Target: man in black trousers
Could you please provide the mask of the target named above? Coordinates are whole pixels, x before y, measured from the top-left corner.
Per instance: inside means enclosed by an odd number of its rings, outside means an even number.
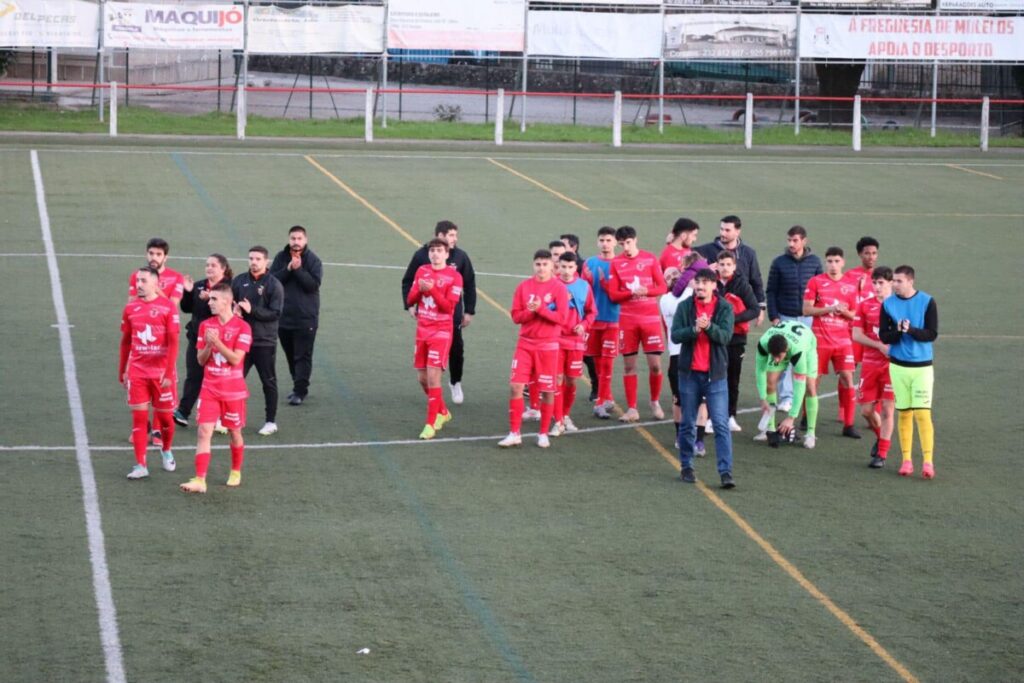
[[[289,371],[293,381],[293,389],[287,398],[289,405],[297,406],[302,404],[308,393],[311,374],[313,353],[318,324],[320,300],[319,292],[323,276],[322,260],[308,247],[307,229],[298,224],[289,229],[289,244],[276,255],[269,272],[281,282],[284,288],[284,306],[279,325],[278,335],[288,363]]]

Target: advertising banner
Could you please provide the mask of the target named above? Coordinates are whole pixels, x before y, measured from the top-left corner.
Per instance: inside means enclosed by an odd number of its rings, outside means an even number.
[[[911,10],[934,9],[934,0],[801,0],[800,5],[805,8],[824,8],[831,7],[847,9],[880,10],[892,9],[897,10]]]
[[[939,9],[945,11],[973,11],[996,12],[1007,12],[1024,13],[1024,0],[939,0]]]
[[[525,0],[390,0],[388,7],[388,47],[400,49],[437,49],[506,51],[522,52],[525,31]]]
[[[791,59],[796,56],[796,44],[797,14],[761,13],[738,14],[726,13],[688,13],[668,15],[665,22],[665,58],[670,59],[742,59],[746,60]]]
[[[104,6],[105,17],[104,38],[106,47],[125,48],[195,49],[242,49],[244,40],[244,15],[242,6],[226,4],[161,4],[117,2],[107,2]]]
[[[75,0],[0,0],[0,47],[29,47],[94,48],[98,47],[99,31],[99,8],[97,4]]]
[[[652,13],[644,14],[560,11],[530,11],[528,21],[528,53],[534,55],[626,59],[656,59],[660,57],[661,32],[661,15]]]
[[[665,5],[667,8],[678,7],[698,7],[710,9],[723,8],[764,7],[787,8],[795,8],[798,4],[798,0],[665,0]]]
[[[820,15],[806,14],[801,16],[800,56],[804,58],[819,59],[823,58],[919,61],[1024,61],[1024,17],[861,15]]]
[[[248,51],[252,53],[267,54],[380,53],[383,49],[384,6],[344,5],[340,6],[303,6],[288,10],[273,6],[250,6],[248,20]]]

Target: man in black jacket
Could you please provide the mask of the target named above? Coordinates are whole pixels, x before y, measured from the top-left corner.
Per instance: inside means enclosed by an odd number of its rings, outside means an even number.
[[[276,255],[270,269],[271,274],[282,283],[284,290],[284,306],[279,325],[278,333],[287,361],[294,388],[288,397],[289,405],[300,406],[307,396],[310,382],[313,352],[318,325],[320,298],[319,292],[323,275],[322,262],[308,246],[307,230],[299,224],[289,229],[289,244]]]
[[[464,365],[464,349],[462,329],[469,326],[475,313],[476,296],[475,273],[468,254],[457,247],[458,227],[452,221],[442,220],[436,224],[434,232],[435,237],[443,238],[448,242],[450,249],[447,263],[455,267],[463,279],[463,295],[454,313],[454,325],[452,342],[449,354],[449,379],[452,402],[456,404],[463,404],[464,396],[461,384]],[[428,250],[426,244],[415,252],[402,279],[402,304],[414,319],[417,314],[413,308],[405,306],[417,269],[421,266],[429,263]]]
[[[249,271],[235,277],[232,283],[236,312],[251,326],[253,339],[250,351],[245,355],[243,372],[246,376],[254,364],[261,380],[265,401],[266,422],[258,432],[261,436],[268,436],[277,432],[276,415],[278,396],[275,364],[278,326],[284,304],[284,291],[280,282],[268,272],[269,252],[264,246],[252,246],[248,253]]]
[[[766,306],[766,300],[762,277],[755,250],[743,242],[740,237],[742,226],[740,218],[734,215],[727,215],[720,220],[719,237],[712,242],[696,247],[696,251],[700,253],[708,263],[715,263],[720,252],[724,250],[732,251],[736,255],[737,271],[742,274],[750,285],[760,308],[755,324],[759,327],[764,321],[764,313]]]
[[[740,381],[750,323],[758,318],[760,311],[753,290],[742,274],[738,272],[736,256],[732,251],[724,250],[718,256],[718,293],[731,304],[734,314],[734,327],[732,337],[728,344],[728,398],[729,430],[739,432],[741,428],[736,419]]]

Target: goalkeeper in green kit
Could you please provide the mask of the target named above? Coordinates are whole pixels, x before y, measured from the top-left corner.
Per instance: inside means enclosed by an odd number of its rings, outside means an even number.
[[[794,421],[799,415],[806,398],[807,429],[803,443],[806,448],[813,449],[816,443],[815,430],[818,408],[817,387],[818,373],[817,340],[810,327],[796,320],[781,322],[765,332],[758,342],[756,350],[756,383],[762,410],[762,417],[758,425],[759,433],[753,438],[758,441],[768,441],[767,431],[775,431],[775,417],[777,398],[776,390],[779,378],[788,365],[792,365],[794,393],[792,406],[788,414],[778,427],[779,435],[788,435],[794,428]]]

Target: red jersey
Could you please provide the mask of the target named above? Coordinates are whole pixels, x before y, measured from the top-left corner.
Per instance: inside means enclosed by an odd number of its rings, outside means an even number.
[[[174,304],[166,297],[158,297],[151,301],[136,300],[126,305],[123,311],[121,326],[122,336],[120,353],[119,378],[127,369],[130,379],[158,379],[162,377],[174,378],[178,350],[179,328],[179,315]]]
[[[228,401],[247,399],[249,395],[243,372],[244,360],[233,366],[215,349],[205,364],[201,395],[206,394],[215,400]],[[198,334],[197,351],[203,350],[206,346],[205,336],[208,329],[217,329],[221,340],[226,347],[233,351],[249,352],[252,344],[252,333],[250,325],[239,316],[235,315],[225,323],[221,323],[218,316],[209,317],[200,324]]]
[[[854,322],[854,326],[860,329],[872,341],[880,341],[878,334],[882,302],[874,296],[861,302],[858,306]],[[888,365],[889,358],[873,347],[863,346],[863,364],[882,365]]]
[[[663,272],[671,268],[675,268],[681,271],[685,270],[683,263],[684,258],[693,250],[687,247],[678,248],[671,244],[667,244],[661,253],[659,259],[659,263]]]
[[[843,277],[849,282],[855,286],[858,304],[875,296],[871,278],[872,272],[861,265],[846,272]]]
[[[710,365],[711,355],[710,351],[711,343],[706,331],[701,331],[697,336],[694,345],[691,362],[690,370],[696,372],[710,372]],[[710,301],[705,303],[695,298],[693,300],[695,307],[695,319],[705,316],[710,320],[714,317],[717,295],[713,295]]]
[[[159,275],[159,287],[162,294],[168,298],[180,301],[184,293],[184,276],[181,274],[169,268],[165,268]],[[134,271],[130,276],[129,281],[129,297],[134,298],[137,296],[136,284],[137,274],[138,271]]]
[[[636,256],[630,257],[624,253],[615,257],[612,262],[606,288],[609,297],[615,302],[620,304],[620,326],[661,323],[659,297],[666,292],[667,288],[659,261],[649,252],[640,250]],[[646,295],[634,296],[633,292],[641,286],[647,289]]]
[[[804,300],[819,308],[846,302],[848,310],[855,313],[857,306],[855,286],[847,279],[833,280],[826,274],[822,273],[811,278],[805,290]],[[837,312],[814,317],[812,329],[818,340],[818,347],[841,347],[850,344],[850,321]]]
[[[517,287],[513,296],[511,315],[513,321],[520,326],[519,344],[527,349],[538,350],[558,350],[559,342],[568,314],[570,294],[564,284],[555,277],[543,282],[534,277],[523,281]],[[540,306],[535,312],[527,309],[528,303],[539,300]]]
[[[454,266],[447,265],[435,270],[431,264],[425,264],[416,271],[407,301],[407,306],[417,305],[417,317],[418,331],[453,330],[453,313],[462,294],[463,279]],[[420,291],[418,284],[422,280],[433,283],[433,288],[425,292]]]
[[[587,333],[591,328],[596,317],[597,311],[592,291],[587,281],[577,276],[570,283],[564,283],[570,295],[568,311],[565,322],[565,326],[561,336],[559,348],[568,351],[585,351],[587,347]],[[579,335],[574,331],[576,326],[582,324],[584,329],[584,334]]]

